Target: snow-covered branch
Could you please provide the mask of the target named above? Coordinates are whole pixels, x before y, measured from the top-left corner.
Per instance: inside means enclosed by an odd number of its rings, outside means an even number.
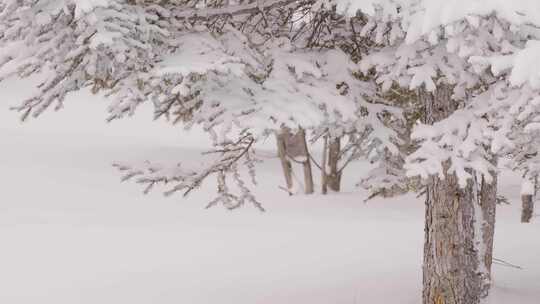
[[[254,168],[258,160],[253,152],[253,144],[256,140],[248,132],[235,141],[223,142],[215,149],[206,153],[218,156],[208,164],[196,170],[186,169],[179,164],[175,167],[165,167],[148,163],[136,165],[118,163],[114,165],[123,173],[122,181],[133,179],[138,183],[146,186],[144,192],[148,193],[153,187],[160,184],[173,186],[164,194],[171,195],[177,192],[183,192],[183,196],[187,196],[194,190],[200,187],[209,176],[217,176],[218,196],[206,206],[211,207],[220,204],[229,209],[235,209],[247,203],[251,203],[260,210],[265,210],[246,185],[240,171],[240,167],[246,167],[252,183],[256,185]],[[232,180],[239,194],[232,193],[227,182],[228,178]]]
[[[257,0],[246,3],[237,5],[229,5],[217,8],[211,7],[179,10],[174,12],[173,16],[178,19],[194,19],[205,20],[219,16],[237,16],[263,12],[274,8],[286,6],[292,3],[302,1],[308,3],[314,1],[308,0]]]

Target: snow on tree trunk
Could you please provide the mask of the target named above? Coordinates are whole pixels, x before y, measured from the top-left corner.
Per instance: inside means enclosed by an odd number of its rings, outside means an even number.
[[[493,249],[496,213],[498,181],[497,172],[491,172],[493,179],[489,184],[482,176],[481,180],[480,205],[481,217],[476,217],[484,220],[475,226],[481,229],[479,232],[482,238],[476,238],[481,241],[480,245],[480,262],[484,264],[479,266],[483,271],[481,279],[482,279],[482,296],[484,297],[488,295],[491,284],[491,269],[493,258]],[[495,168],[497,164],[497,159],[495,156],[492,160]]]
[[[287,191],[292,195],[293,177],[293,170],[291,160],[302,165],[304,174],[304,189],[306,194],[312,194],[314,191],[314,185],[311,165],[310,156],[308,149],[305,130],[300,127],[296,134],[292,134],[289,128],[283,127],[280,133],[277,137],[278,152],[281,162],[287,186]]]
[[[327,178],[328,187],[332,190],[336,192],[340,192],[341,176],[341,172],[338,166],[341,150],[341,145],[340,138],[335,138],[330,140],[328,151],[328,164],[329,172]]]
[[[289,194],[292,194],[293,181],[292,172],[292,165],[287,156],[286,149],[286,140],[290,135],[290,130],[286,128],[282,128],[281,132],[276,136],[278,152],[278,155],[280,159],[285,179],[287,190]]]
[[[310,194],[314,193],[314,184],[310,157],[308,149],[305,131],[304,129],[300,128],[299,132],[298,134],[300,138],[300,142],[303,146],[303,150],[305,151],[305,155],[304,153],[305,158],[302,162],[304,173],[305,194]]]
[[[477,304],[488,294],[490,283],[490,274],[495,216],[496,183],[489,184],[474,172],[470,172],[473,177],[468,182],[465,188],[461,188],[456,175],[445,171],[444,179],[433,175],[428,181],[426,196],[425,234],[423,274],[423,304]],[[426,123],[431,124],[446,118],[456,110],[457,104],[452,98],[452,88],[441,84],[433,94],[423,90],[419,90],[419,98],[426,107]],[[450,164],[447,160],[444,164],[445,169],[449,168]]]

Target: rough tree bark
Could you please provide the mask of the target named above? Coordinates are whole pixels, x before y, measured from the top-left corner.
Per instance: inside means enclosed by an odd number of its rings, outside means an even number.
[[[423,304],[478,304],[488,293],[490,285],[490,276],[495,218],[496,190],[496,178],[493,184],[488,183],[472,171],[473,178],[469,180],[465,188],[460,188],[456,174],[445,173],[445,178],[431,177],[428,182],[426,195],[425,234],[423,273]],[[432,124],[449,116],[457,109],[457,103],[451,100],[452,91],[451,87],[441,85],[433,94],[422,90],[418,91],[420,100],[426,107],[425,123]],[[447,170],[451,164],[447,162],[444,165]]]

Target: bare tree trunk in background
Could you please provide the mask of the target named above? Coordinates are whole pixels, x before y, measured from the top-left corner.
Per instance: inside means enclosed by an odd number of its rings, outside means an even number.
[[[523,195],[521,196],[522,202],[522,207],[521,222],[524,223],[529,223],[531,220],[533,215],[534,207],[533,195]]]
[[[534,201],[536,197],[538,178],[538,176],[536,175],[533,182],[534,186],[534,194],[523,194],[521,197],[522,201],[522,205],[521,222],[524,223],[529,223],[531,220],[533,216],[534,210]]]
[[[330,141],[328,149],[329,150],[328,155],[328,163],[329,173],[327,177],[328,186],[332,190],[336,192],[340,192],[341,181],[341,177],[342,173],[339,170],[339,164],[341,149],[341,143],[340,138],[335,138]]]
[[[278,155],[280,159],[285,179],[286,183],[287,191],[292,195],[293,180],[292,173],[292,165],[287,156],[286,149],[286,143],[287,139],[291,136],[289,128],[282,128],[280,133],[276,135],[277,139]]]
[[[302,162],[304,172],[305,194],[310,194],[314,193],[314,183],[313,179],[311,163],[310,156],[307,144],[305,130],[301,128],[298,131],[303,142],[301,143],[304,145],[305,153],[305,158]]]
[[[429,179],[426,194],[425,235],[423,273],[423,304],[478,304],[488,293],[490,285],[490,275],[495,217],[496,189],[496,183],[490,185],[474,172],[470,172],[473,178],[469,180],[465,188],[460,188],[456,175],[445,172],[445,179],[433,176]],[[419,99],[426,107],[426,123],[431,124],[444,119],[453,113],[457,108],[457,103],[451,99],[452,87],[441,85],[433,94],[419,89]],[[443,165],[447,170],[451,164],[447,162]]]
[[[287,190],[292,196],[293,178],[293,170],[291,160],[302,164],[304,173],[305,194],[310,194],[314,192],[314,185],[311,164],[310,156],[307,144],[305,130],[300,127],[297,133],[293,135],[289,129],[285,127],[282,127],[281,131],[277,136],[278,153],[282,166],[287,186]],[[296,158],[302,158],[299,160]]]
[[[327,168],[326,163],[327,165],[328,145],[328,135],[325,135],[323,141],[323,152],[321,164],[321,190],[322,194],[327,194],[328,190]]]

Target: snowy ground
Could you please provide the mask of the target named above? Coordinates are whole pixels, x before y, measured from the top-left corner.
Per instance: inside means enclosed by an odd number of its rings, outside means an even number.
[[[23,83],[12,82],[0,86],[0,303],[74,304],[79,303],[105,304],[172,303],[276,304],[283,303],[337,304],[420,303],[423,230],[423,201],[410,195],[390,200],[374,200],[365,205],[362,193],[352,193],[354,178],[349,178],[343,194],[328,196],[288,196],[277,188],[282,182],[277,161],[272,158],[260,167],[258,195],[268,212],[262,214],[249,206],[233,213],[218,207],[210,210],[202,209],[215,191],[210,183],[186,201],[177,195],[167,199],[157,192],[144,197],[139,186],[128,183],[121,184],[117,173],[110,165],[113,161],[148,159],[170,161],[195,159],[206,139],[200,133],[188,134],[162,123],[151,122],[149,113],[145,113],[133,119],[104,125],[103,101],[88,102],[87,95],[77,95],[61,113],[48,113],[39,120],[20,125],[16,114],[6,109],[28,90]],[[519,224],[519,178],[506,172],[501,180],[501,191],[509,197],[512,204],[499,206],[494,256],[522,266],[523,271],[494,264],[494,289],[489,304],[540,304],[540,217],[531,225]],[[352,177],[363,169],[358,167],[347,173]]]

